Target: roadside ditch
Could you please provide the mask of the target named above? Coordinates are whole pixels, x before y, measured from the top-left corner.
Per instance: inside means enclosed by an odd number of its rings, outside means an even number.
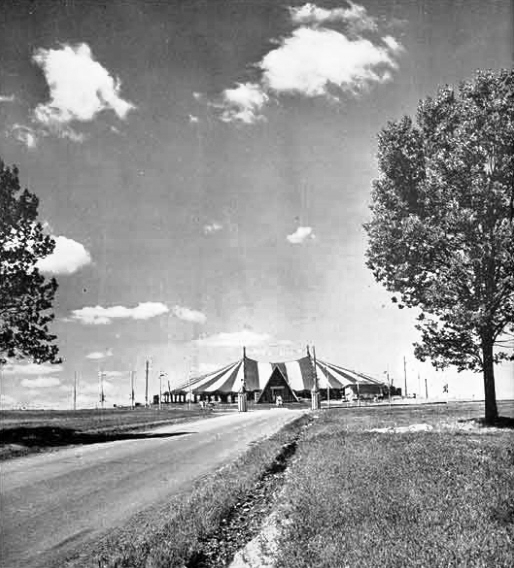
[[[273,511],[279,494],[285,481],[285,473],[294,457],[300,440],[305,430],[313,423],[310,419],[293,438],[282,446],[281,450],[269,467],[264,471],[252,490],[245,499],[238,501],[222,521],[218,530],[207,538],[200,541],[197,551],[193,554],[185,565],[185,568],[225,568],[229,566],[237,552],[242,549],[261,532],[264,522]]]

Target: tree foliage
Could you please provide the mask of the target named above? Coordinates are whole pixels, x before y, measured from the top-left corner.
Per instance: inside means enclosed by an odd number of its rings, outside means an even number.
[[[409,116],[388,124],[379,135],[378,161],[380,174],[373,184],[371,212],[373,217],[365,227],[368,234],[367,264],[376,278],[390,291],[398,293],[400,306],[420,308],[417,327],[421,334],[421,342],[415,346],[415,355],[422,360],[429,358],[439,369],[453,363],[460,369],[483,370],[486,395],[486,419],[495,419],[494,363],[502,359],[512,359],[512,353],[494,346],[514,329],[514,240],[513,236],[514,148],[514,71],[497,72],[478,72],[473,80],[463,82],[457,92],[449,87],[440,88],[436,97],[420,101],[415,124]]]
[[[37,269],[37,261],[51,254],[54,249],[55,243],[51,237],[45,234],[42,225],[37,220],[39,199],[26,189],[22,191],[20,187],[17,167],[9,168],[0,160],[0,364],[6,363],[7,358],[31,358],[36,362],[59,362],[57,346],[53,343],[57,337],[49,332],[49,324],[55,318],[51,310],[57,286],[56,279],[46,279]]]

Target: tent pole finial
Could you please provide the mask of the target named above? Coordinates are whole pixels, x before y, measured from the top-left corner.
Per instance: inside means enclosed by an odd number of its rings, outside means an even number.
[[[307,345],[306,348],[306,352],[308,357],[310,358],[311,354],[310,356],[310,352],[309,345]]]
[[[246,358],[246,348],[244,345],[243,350],[243,358]]]

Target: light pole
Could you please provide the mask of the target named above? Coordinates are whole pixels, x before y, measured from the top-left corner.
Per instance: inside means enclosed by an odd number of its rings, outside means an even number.
[[[391,405],[391,384],[389,372],[388,370],[387,370],[382,373],[386,375],[386,377],[388,388],[388,395],[389,405]]]
[[[160,411],[162,407],[162,377],[167,375],[165,374],[167,373],[160,372],[159,375],[159,400],[158,407]]]

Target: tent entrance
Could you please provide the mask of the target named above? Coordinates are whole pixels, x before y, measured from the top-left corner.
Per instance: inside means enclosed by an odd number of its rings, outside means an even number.
[[[271,390],[272,400],[274,402],[276,402],[277,396],[281,396],[283,400],[284,396],[284,392],[285,388],[282,386],[272,386],[270,390]]]
[[[298,402],[298,400],[288,383],[285,377],[278,367],[275,367],[268,380],[257,401],[257,403],[275,403],[277,396],[281,395],[283,403],[292,402]]]

